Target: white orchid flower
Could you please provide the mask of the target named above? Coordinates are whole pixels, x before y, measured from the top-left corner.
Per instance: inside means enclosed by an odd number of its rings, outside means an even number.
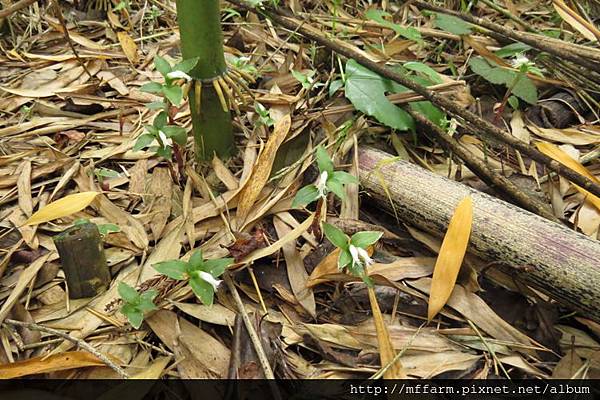
[[[320,176],[319,179],[315,185],[318,191],[320,197],[325,197],[325,196],[327,192],[326,184],[328,179],[328,173],[327,171],[323,171]]]
[[[214,291],[216,291],[219,285],[221,284],[222,280],[219,280],[215,278],[209,273],[202,271],[198,271],[198,274],[201,279],[208,283],[212,286]]]
[[[159,130],[159,137],[161,141],[164,146],[172,147],[173,143],[172,139],[167,137],[165,133],[161,130]]]
[[[374,263],[374,262],[370,257],[365,249],[350,244],[349,251],[352,257],[352,265],[358,265],[366,267]]]
[[[511,61],[511,63],[513,67],[518,69],[519,68],[523,65],[527,65],[530,64],[530,60],[522,53],[521,53],[517,55],[514,60]]]
[[[189,81],[193,80],[192,79],[189,75],[182,71],[176,70],[168,73],[167,76],[170,79],[184,79],[189,82]]]

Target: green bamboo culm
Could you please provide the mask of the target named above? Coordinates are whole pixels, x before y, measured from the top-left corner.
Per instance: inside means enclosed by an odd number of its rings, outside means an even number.
[[[215,88],[209,81],[223,75],[227,70],[223,47],[223,36],[221,28],[219,0],[176,0],[182,55],[185,60],[198,57],[199,61],[190,74],[192,78],[203,81],[200,99],[200,107],[198,107],[196,89],[199,85],[193,85],[189,95],[195,145],[196,159],[200,162],[212,159],[214,154],[221,158],[226,158],[230,156],[234,148],[234,141],[230,111],[224,111]]]

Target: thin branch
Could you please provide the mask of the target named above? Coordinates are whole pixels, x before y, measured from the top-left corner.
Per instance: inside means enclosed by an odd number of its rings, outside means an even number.
[[[38,1],[39,0],[21,0],[16,3],[2,10],[0,10],[0,19],[4,18],[24,8],[29,6]]]
[[[35,323],[18,321],[5,318],[4,323],[9,325],[16,326],[25,327],[29,329],[43,332],[58,336],[73,343],[80,348],[87,351],[98,358],[101,361],[120,375],[123,379],[128,379],[129,375],[125,371],[106,356],[84,341],[73,337],[65,333],[55,329],[46,327]]]

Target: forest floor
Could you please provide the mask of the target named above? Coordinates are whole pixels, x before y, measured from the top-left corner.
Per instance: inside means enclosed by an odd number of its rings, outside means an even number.
[[[60,0],[60,17],[54,2],[38,2],[1,20],[0,59],[0,378],[39,376],[55,378],[250,378],[275,376],[285,378],[367,378],[373,376],[427,378],[600,378],[600,325],[526,284],[493,281],[493,260],[484,261],[468,253],[457,280],[446,282],[453,300],[428,322],[429,290],[442,238],[420,230],[410,221],[397,221],[356,184],[343,185],[341,198],[331,192],[315,214],[315,206],[291,207],[296,191],[319,180],[314,151],[321,144],[337,168],[358,177],[358,147],[372,146],[436,174],[499,197],[456,156],[448,153],[406,110],[418,110],[461,144],[469,153],[543,204],[559,223],[596,241],[600,236],[600,201],[509,146],[466,130],[464,124],[412,92],[371,72],[343,56],[234,3],[222,2],[222,20],[228,64],[244,72],[249,90],[236,98],[234,122],[238,152],[229,160],[212,159],[209,167],[196,168],[193,139],[189,135],[181,166],[156,154],[151,148],[133,149],[157,113],[145,105],[161,98],[142,90],[144,83],[164,81],[154,64],[157,55],[172,64],[181,60],[175,1],[114,1],[107,13],[107,2],[80,1],[87,9]],[[375,62],[394,68],[517,138],[549,154],[589,176],[600,177],[599,82],[582,67],[460,19],[419,7],[420,2],[393,2],[285,0],[278,5],[298,21]],[[518,33],[533,32],[598,54],[597,2],[491,1],[427,1],[484,20]],[[99,226],[111,279],[109,289],[92,298],[71,299],[53,237],[85,219]],[[374,249],[371,277],[376,278],[373,291],[361,279],[337,270],[338,251],[314,226],[322,218],[349,235],[359,231],[384,232]],[[160,274],[155,267],[177,260],[189,261],[199,248],[205,260],[234,259],[210,305],[186,282]],[[156,309],[145,312],[138,328],[133,328],[120,282],[142,293],[151,291]],[[173,113],[177,124],[191,130],[190,110],[186,102]],[[394,368],[382,368],[391,355],[401,354]]]

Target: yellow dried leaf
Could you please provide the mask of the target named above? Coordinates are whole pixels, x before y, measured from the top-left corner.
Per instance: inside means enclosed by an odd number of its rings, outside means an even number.
[[[133,39],[124,31],[117,32],[119,42],[123,50],[125,55],[129,61],[133,64],[137,62],[139,58],[137,45]]]
[[[8,364],[0,365],[0,379],[11,379],[30,375],[46,373],[84,367],[105,365],[93,355],[89,353],[80,351],[73,351],[47,356],[49,357],[37,357]]]
[[[271,135],[258,159],[251,175],[238,195],[239,201],[237,209],[237,216],[241,224],[246,218],[250,212],[262,190],[266,184],[271,173],[272,166],[278,149],[286,137],[291,127],[291,118],[289,114],[277,122]]]
[[[368,287],[368,293],[373,315],[377,337],[381,363],[382,368],[388,366],[394,359],[397,356],[391,341],[389,332],[386,325],[379,307],[375,293],[372,287]],[[406,379],[400,360],[396,360],[384,373],[384,379]]]
[[[547,142],[538,142],[536,145],[539,151],[569,168],[588,178],[594,182],[600,184],[600,180],[593,175],[579,162],[571,157],[557,146]],[[599,210],[600,210],[600,198],[599,198],[586,190],[577,185],[573,184],[575,188],[585,196],[587,200]]]
[[[600,33],[595,27],[582,17],[574,10],[567,6],[563,0],[554,0],[553,5],[556,11],[561,17],[562,19],[576,30],[587,39],[594,42],[598,40]]]
[[[430,320],[443,308],[453,291],[460,268],[465,255],[470,236],[473,216],[473,210],[472,199],[469,195],[461,201],[456,208],[441,246],[440,251],[434,269],[428,307],[428,320]]]
[[[24,226],[39,224],[70,215],[82,210],[91,204],[92,202],[99,193],[91,191],[69,195],[47,205],[35,213],[25,222]]]

